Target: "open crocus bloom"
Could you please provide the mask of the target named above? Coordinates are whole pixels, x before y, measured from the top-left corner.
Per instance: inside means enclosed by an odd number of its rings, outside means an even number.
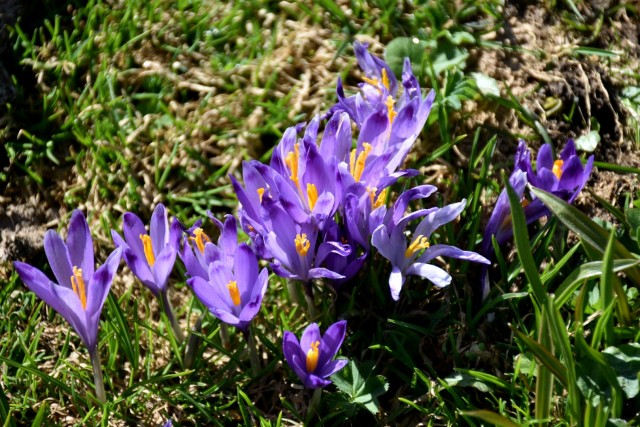
[[[148,233],[139,217],[129,211],[123,215],[123,224],[124,240],[115,230],[110,231],[116,247],[124,248],[124,258],[127,264],[136,277],[157,296],[166,291],[167,283],[174,265],[179,245],[179,238],[182,233],[179,224],[175,219],[169,227],[166,210],[162,204],[158,204],[153,212]]]
[[[96,351],[99,320],[102,308],[108,294],[114,276],[121,258],[121,249],[114,250],[102,266],[94,271],[94,253],[91,235],[85,218],[79,210],[75,210],[72,214],[66,243],[53,229],[46,232],[44,239],[44,247],[46,256],[58,283],[53,282],[39,270],[27,264],[17,261],[13,265],[26,286],[67,320],[79,335],[92,354]]]
[[[332,382],[326,378],[343,368],[348,363],[347,359],[334,359],[344,339],[346,332],[346,321],[343,320],[331,325],[322,336],[317,324],[313,323],[306,328],[299,341],[291,331],[284,331],[283,344],[283,352],[287,362],[307,388],[314,389],[325,387]]]
[[[268,283],[268,273],[265,267],[260,272],[256,256],[249,246],[243,243],[239,245],[235,253],[233,266],[228,265],[221,261],[215,261],[209,265],[208,280],[198,276],[194,276],[187,280],[187,284],[192,287],[194,292],[198,298],[208,310],[222,321],[238,328],[244,332],[248,331],[249,324],[259,311]]]
[[[372,238],[372,245],[376,247],[381,255],[388,259],[392,265],[392,271],[389,278],[389,282],[392,298],[397,301],[407,275],[416,275],[429,280],[438,287],[444,287],[449,285],[452,279],[444,269],[428,263],[435,258],[441,256],[488,264],[489,260],[474,252],[462,250],[456,247],[442,244],[431,245],[429,239],[432,233],[441,226],[457,218],[464,208],[467,201],[463,201],[440,208],[433,208],[420,212],[424,217],[417,227],[408,245],[405,233],[405,227],[408,222],[406,218],[411,218],[413,214],[408,215],[398,222],[396,226],[382,224],[374,232]]]

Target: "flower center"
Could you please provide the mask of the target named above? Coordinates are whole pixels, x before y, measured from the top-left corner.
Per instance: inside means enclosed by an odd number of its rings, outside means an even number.
[[[81,302],[83,309],[87,310],[86,309],[87,302],[86,295],[86,290],[85,285],[82,274],[82,269],[80,269],[76,266],[73,266],[73,276],[71,276],[71,282],[72,288],[74,292],[79,298]]]
[[[391,95],[389,95],[386,100],[385,104],[387,107],[388,112],[389,122],[392,123],[397,115],[397,113],[394,109],[394,107],[395,101]]]
[[[241,299],[239,291],[237,286],[237,282],[232,280],[226,285],[229,291],[230,296],[235,306],[239,306],[241,303]]]
[[[299,154],[299,143],[294,144],[294,151],[289,152],[285,158],[285,163],[289,169],[291,173],[290,178],[294,183],[299,191],[300,189],[298,174]]]
[[[562,175],[562,168],[564,161],[562,160],[556,160],[554,163],[552,171],[558,179],[560,179]]]
[[[314,208],[318,198],[318,194],[316,186],[313,184],[307,184],[307,193],[309,208],[312,211]]]
[[[304,234],[297,234],[295,240],[295,245],[297,253],[301,256],[306,256],[310,247],[310,242],[307,238],[307,234],[302,233]]]
[[[261,187],[256,190],[258,194],[260,202],[261,204],[263,197],[265,190],[266,189]]]
[[[356,182],[360,181],[362,174],[364,170],[366,160],[368,156],[372,149],[371,144],[367,143],[363,143],[363,149],[357,157],[356,160],[356,149],[353,149],[350,154],[350,172]]]
[[[370,209],[374,210],[384,205],[387,197],[388,189],[385,188],[376,198],[375,195],[377,191],[377,187],[367,187],[367,189],[371,203],[372,208]]]
[[[376,78],[363,77],[362,79],[364,82],[369,84],[375,87],[380,92],[382,92],[380,88],[380,82],[387,90],[387,92],[390,88],[390,83],[386,69],[383,68],[381,71],[381,81]]]
[[[155,258],[152,245],[152,240],[150,236],[145,234],[140,234],[139,237],[142,241],[144,249],[145,256],[149,266],[152,268],[155,262]]]
[[[192,233],[196,236],[190,238],[195,241],[197,247],[202,254],[204,254],[205,248],[205,244],[211,242],[210,238],[206,235],[202,229],[203,228],[197,227]],[[145,248],[145,256],[146,254],[146,246]]]
[[[420,234],[408,247],[405,252],[405,258],[409,258],[419,251],[428,248],[430,245],[427,238]]]
[[[307,352],[306,357],[306,366],[307,372],[311,373],[314,372],[317,367],[318,360],[319,356],[319,350],[318,348],[320,344],[319,340],[311,343],[310,348]]]

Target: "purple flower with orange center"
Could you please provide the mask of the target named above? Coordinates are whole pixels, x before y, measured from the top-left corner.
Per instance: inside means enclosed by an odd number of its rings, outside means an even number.
[[[184,341],[184,336],[178,323],[167,295],[167,288],[168,280],[174,266],[182,230],[176,218],[169,227],[166,210],[163,204],[158,204],[152,214],[148,233],[139,216],[127,211],[123,216],[123,227],[124,239],[113,229],[111,233],[115,245],[124,249],[123,258],[133,273],[158,299],[171,324],[175,338],[179,342]]]
[[[286,361],[303,383],[306,388],[315,389],[325,387],[332,382],[326,378],[342,369],[348,363],[347,359],[334,359],[342,344],[346,333],[346,321],[342,320],[330,326],[322,336],[317,324],[313,323],[305,329],[299,341],[291,331],[284,331],[283,344],[283,353]]]
[[[520,140],[515,157],[515,168],[509,179],[509,183],[520,198],[527,225],[551,213],[541,201],[532,196],[527,197],[526,188],[528,184],[551,193],[569,203],[573,202],[587,182],[593,167],[594,157],[590,156],[584,166],[576,152],[574,141],[570,138],[558,158],[554,160],[553,151],[550,144],[543,144],[538,153],[535,171],[531,162],[531,154],[524,141]],[[493,256],[492,237],[494,237],[499,245],[504,244],[513,234],[511,215],[511,209],[505,188],[499,196],[485,230],[480,253],[487,257]],[[488,293],[488,272],[486,268],[482,275],[482,293],[484,298]]]
[[[88,348],[94,371],[97,398],[102,402],[106,401],[97,346],[97,338],[100,314],[121,258],[122,249],[115,249],[100,268],[94,269],[94,253],[92,240],[88,225],[81,211],[74,209],[70,221],[67,242],[63,241],[59,234],[51,229],[44,236],[44,249],[57,283],[52,281],[38,269],[22,262],[16,261],[14,266],[20,277],[28,288],[65,318],[75,330]]]
[[[257,257],[248,245],[242,243],[237,248],[234,255],[234,262],[232,266],[222,261],[215,261],[209,265],[207,280],[197,275],[187,280],[187,284],[192,287],[195,294],[207,309],[222,321],[238,328],[246,334],[251,320],[257,315],[268,284],[268,273],[265,267],[260,272]]]
[[[429,240],[432,233],[441,226],[457,218],[464,208],[467,201],[463,201],[440,208],[434,208],[418,211],[407,215],[398,221],[380,225],[374,232],[372,236],[372,245],[377,248],[380,254],[391,262],[392,270],[389,279],[389,283],[392,299],[398,300],[407,275],[415,275],[427,279],[437,286],[442,287],[448,286],[452,279],[448,272],[437,266],[430,264],[433,259],[442,256],[488,264],[489,262],[486,258],[474,252],[463,250],[453,246],[442,244],[432,245]],[[405,228],[409,221],[418,216],[424,216],[410,239],[408,244],[405,232]]]

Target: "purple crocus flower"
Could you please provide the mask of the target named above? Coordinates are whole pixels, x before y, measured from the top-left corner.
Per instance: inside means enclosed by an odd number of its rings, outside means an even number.
[[[429,264],[430,261],[437,257],[442,256],[488,264],[489,262],[486,258],[474,252],[462,250],[456,247],[442,244],[430,245],[429,238],[434,231],[441,226],[455,219],[465,207],[466,201],[464,201],[439,208],[433,208],[420,212],[424,217],[417,227],[409,244],[405,236],[405,227],[408,222],[407,218],[415,217],[415,213],[406,215],[394,228],[382,223],[374,232],[372,238],[372,245],[377,248],[380,254],[391,262],[392,266],[389,282],[392,298],[397,301],[407,275],[416,275],[427,279],[437,286],[442,287],[449,285],[452,279],[448,273],[439,267]]]
[[[346,321],[344,320],[331,325],[322,337],[317,323],[313,323],[305,329],[299,341],[291,331],[284,331],[283,344],[283,351],[286,361],[303,383],[306,388],[315,389],[325,387],[332,382],[326,378],[343,368],[348,363],[347,359],[334,359],[344,339],[346,332]]]
[[[526,185],[529,184],[553,194],[569,203],[573,202],[587,182],[593,167],[594,157],[590,156],[584,166],[576,152],[574,141],[569,139],[558,159],[554,161],[551,144],[545,144],[540,148],[537,159],[535,172],[531,162],[531,154],[524,141],[520,140],[515,157],[515,168],[509,179],[509,183],[521,200],[526,221],[529,224],[550,213],[544,204],[532,195],[526,196]],[[491,257],[493,253],[492,244],[492,235],[499,245],[504,244],[513,234],[511,218],[511,211],[506,190],[504,188],[498,198],[491,216],[486,226],[480,252],[487,257]],[[483,299],[488,293],[488,269],[482,272],[482,289]]]
[[[48,229],[44,238],[44,249],[57,283],[52,281],[38,269],[20,261],[14,262],[14,266],[20,277],[27,287],[64,317],[71,325],[88,348],[94,369],[97,397],[104,402],[105,398],[97,346],[97,338],[100,314],[121,258],[122,249],[117,249],[112,252],[102,266],[94,271],[94,253],[92,240],[88,225],[81,211],[75,209],[72,214],[66,243],[57,232]]]
[[[259,311],[268,283],[268,273],[265,267],[258,273],[259,267],[257,257],[248,245],[242,243],[237,248],[234,255],[234,265],[230,266],[222,261],[215,261],[209,265],[208,280],[198,276],[194,276],[187,280],[187,284],[192,287],[195,294],[207,309],[222,321],[238,328],[246,334],[248,330],[249,324]]]
[[[223,224],[208,211],[208,216],[220,230],[220,235],[216,244],[212,243],[210,239],[201,227],[201,220],[187,231],[188,237],[185,237],[185,242],[179,255],[185,266],[187,273],[190,277],[198,276],[208,280],[208,271],[209,265],[215,261],[221,261],[231,267],[233,266],[235,253],[238,246],[237,237],[237,226],[235,217],[231,215],[227,215]]]
[[[175,218],[170,227],[164,205],[158,204],[153,212],[148,234],[143,223],[137,215],[128,212],[123,215],[123,225],[124,239],[114,230],[110,231],[116,247],[124,247],[124,259],[131,270],[141,282],[157,296],[166,291],[169,276],[173,268],[179,246],[179,240],[182,233],[179,223]]]
[[[275,259],[271,267],[274,272],[282,277],[308,282],[313,279],[321,278],[336,279],[343,279],[344,276],[324,267],[319,267],[332,252],[345,257],[352,251],[349,247],[337,242],[323,242],[318,244],[319,231],[317,225],[310,221],[300,224],[296,223],[280,204],[274,202],[268,209],[271,230],[265,240],[268,249]]]

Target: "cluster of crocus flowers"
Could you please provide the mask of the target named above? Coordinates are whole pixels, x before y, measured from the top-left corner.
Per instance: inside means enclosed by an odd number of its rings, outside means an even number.
[[[279,276],[308,283],[318,279],[329,281],[333,286],[340,286],[358,273],[374,247],[394,264],[390,284],[392,297],[397,300],[405,275],[414,274],[428,279],[440,286],[448,284],[452,278],[443,270],[427,263],[440,255],[480,262],[489,262],[482,256],[444,245],[436,245],[427,251],[429,235],[437,226],[453,220],[465,205],[456,205],[455,215],[449,215],[451,208],[406,214],[410,200],[432,194],[436,188],[409,189],[399,196],[392,210],[387,209],[392,187],[401,177],[417,176],[418,171],[400,169],[426,121],[435,97],[434,91],[424,96],[409,63],[406,59],[400,82],[385,62],[367,51],[367,46],[356,42],[354,48],[358,62],[364,74],[357,93],[348,97],[338,80],[338,103],[329,110],[323,131],[319,115],[307,124],[301,124],[288,128],[275,148],[269,165],[254,161],[243,162],[243,185],[231,177],[240,205],[239,214],[240,225],[251,240],[251,245],[261,258],[271,261],[271,268]],[[421,225],[427,234],[417,237],[421,243],[412,243],[408,249],[404,232],[411,219],[430,214]],[[398,247],[381,249],[385,239],[397,243]],[[401,251],[402,259],[393,251]]]
[[[527,225],[550,213],[544,204],[531,193],[526,191],[528,185],[544,190],[570,203],[574,201],[588,180],[593,166],[594,159],[593,155],[589,157],[584,165],[577,154],[574,141],[570,138],[555,161],[551,144],[544,144],[539,150],[534,170],[531,160],[531,154],[524,141],[520,140],[516,153],[514,170],[509,179],[509,184],[520,198]],[[489,258],[493,255],[492,242],[494,238],[500,246],[512,237],[513,233],[510,207],[506,189],[503,189],[498,198],[485,230],[480,253]],[[484,298],[488,294],[489,288],[486,268],[482,275],[482,293]]]
[[[97,345],[97,338],[100,315],[121,258],[121,249],[113,250],[103,265],[95,269],[93,242],[87,222],[81,211],[76,210],[72,213],[66,243],[58,233],[52,230],[47,231],[44,238],[44,251],[57,282],[52,281],[38,269],[16,260],[14,266],[25,285],[46,303],[64,317],[71,325],[87,347],[93,368],[97,399],[102,402],[106,400]]]

